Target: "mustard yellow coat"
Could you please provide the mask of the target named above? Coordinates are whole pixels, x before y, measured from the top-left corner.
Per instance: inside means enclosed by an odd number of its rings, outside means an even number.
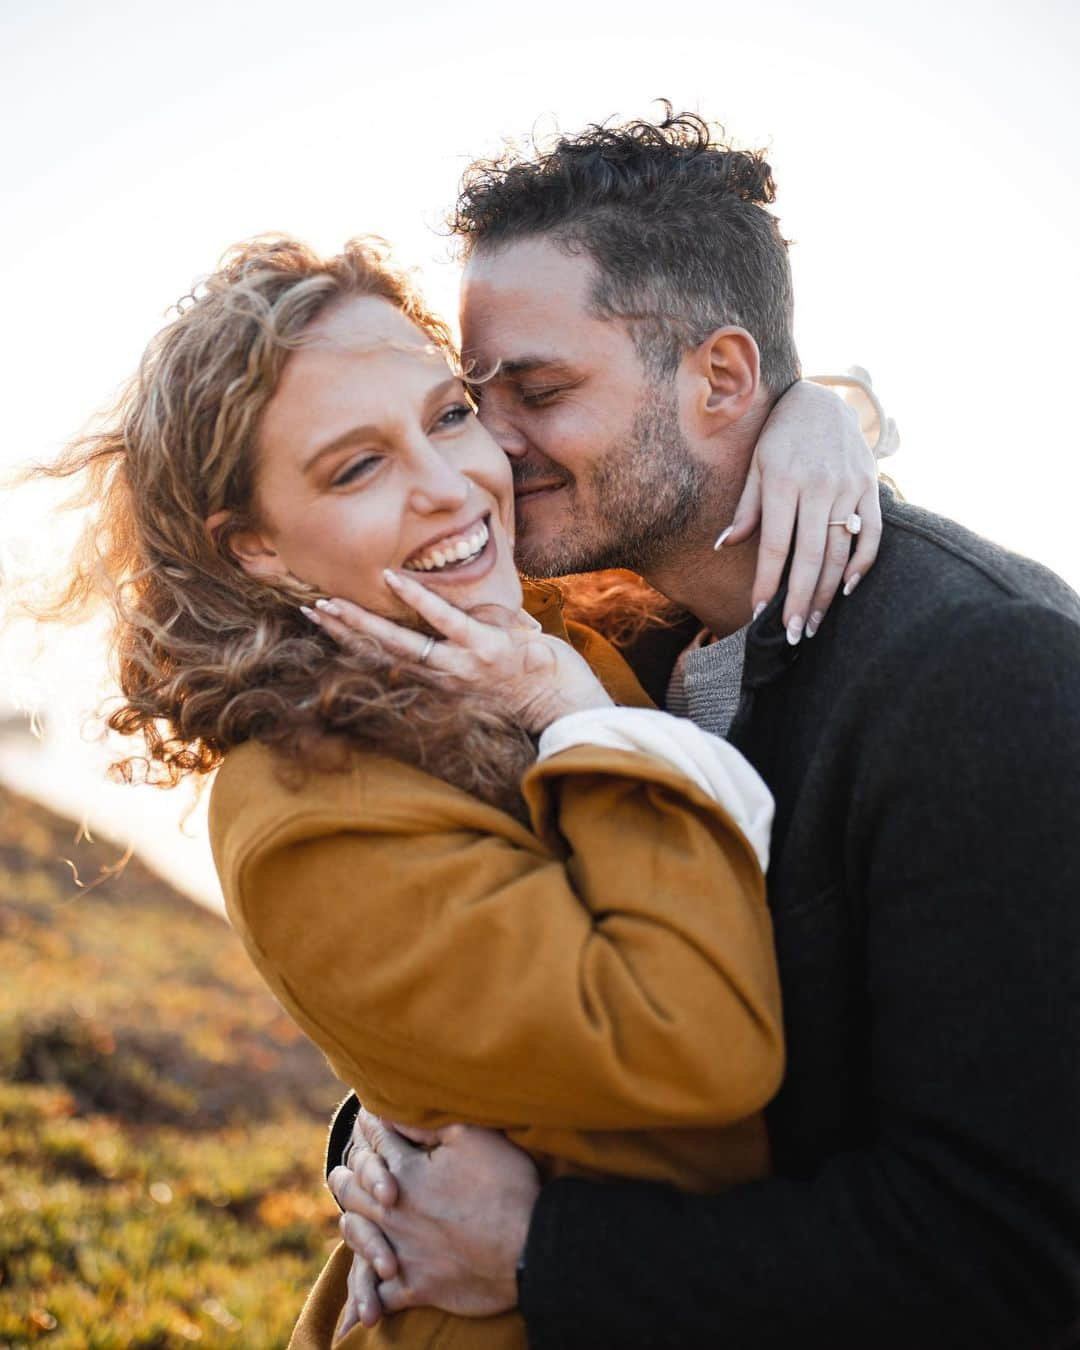
[[[268,749],[251,742],[229,753],[216,779],[210,806],[210,837],[231,921],[275,996],[370,1111],[425,1128],[461,1121],[502,1129],[535,1157],[543,1173],[655,1179],[698,1190],[715,1190],[765,1174],[769,1159],[761,1110],[777,1089],[783,1068],[780,997],[762,875],[752,850],[721,807],[666,765],[647,756],[587,747],[567,751],[531,768],[523,783],[532,827],[417,769],[386,757],[358,753],[349,772],[310,775],[297,789],[281,782]],[[518,1314],[473,1321],[419,1308],[348,1333],[346,1350],[387,1346],[523,1350],[525,1331]],[[648,705],[647,697],[615,650],[591,630],[564,624],[555,587],[530,586],[526,603],[546,629],[572,640],[620,703]],[[350,1252],[339,1246],[313,1289],[290,1343],[292,1350],[327,1350],[344,1301]]]

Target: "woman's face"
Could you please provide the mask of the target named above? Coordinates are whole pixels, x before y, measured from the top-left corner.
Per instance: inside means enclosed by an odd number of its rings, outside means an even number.
[[[513,560],[513,493],[509,462],[470,409],[462,384],[422,332],[385,299],[356,296],[333,305],[308,330],[309,343],[289,357],[278,387],[263,413],[257,438],[256,531],[234,541],[244,567],[266,578],[290,574],[332,596],[340,596],[387,616],[414,621],[384,582],[385,567],[416,572],[430,588],[464,610],[491,603],[518,609],[522,593]]]

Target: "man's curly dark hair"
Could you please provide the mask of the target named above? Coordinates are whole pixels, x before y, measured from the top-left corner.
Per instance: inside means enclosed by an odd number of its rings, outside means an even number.
[[[658,123],[593,124],[577,136],[560,136],[550,148],[528,152],[513,146],[495,159],[474,162],[466,171],[451,222],[452,232],[463,242],[465,256],[529,237],[546,236],[567,252],[586,251],[597,267],[591,302],[597,316],[627,321],[643,360],[653,376],[671,376],[685,353],[719,327],[739,324],[751,333],[760,347],[763,384],[778,395],[800,376],[792,332],[792,285],[786,243],[766,206],[776,199],[772,171],[761,152],[738,150],[724,143],[722,130],[692,112],[677,113],[665,100],[666,116]]]

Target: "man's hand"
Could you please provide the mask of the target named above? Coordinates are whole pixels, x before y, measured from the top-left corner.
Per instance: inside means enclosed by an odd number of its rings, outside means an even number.
[[[539,1180],[532,1161],[498,1132],[457,1125],[433,1132],[391,1127],[361,1108],[356,1122],[348,1166],[336,1167],[327,1181],[342,1210],[341,1233],[355,1255],[349,1281],[350,1303],[338,1335],[357,1323],[373,1326],[382,1311],[391,1312],[428,1304],[461,1316],[490,1316],[510,1310],[517,1304],[516,1267],[524,1248],[532,1209],[539,1192]]]

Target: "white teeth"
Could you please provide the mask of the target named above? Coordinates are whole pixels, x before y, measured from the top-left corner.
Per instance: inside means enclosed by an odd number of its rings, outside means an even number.
[[[483,523],[469,535],[452,543],[445,543],[405,565],[410,570],[432,571],[441,569],[452,563],[462,562],[481,553],[489,540],[489,528]]]

